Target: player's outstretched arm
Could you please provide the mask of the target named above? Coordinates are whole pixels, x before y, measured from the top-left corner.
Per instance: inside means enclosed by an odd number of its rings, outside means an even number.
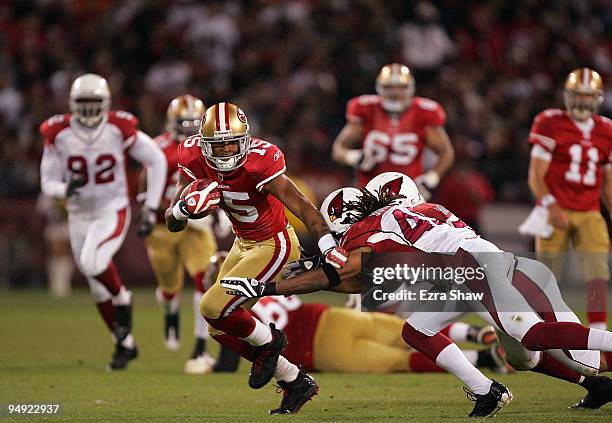
[[[281,174],[264,185],[263,189],[269,192],[276,197],[296,216],[304,223],[314,237],[319,240],[318,245],[327,262],[338,269],[344,266],[347,253],[342,248],[338,247],[323,217],[319,211],[285,174]]]
[[[181,219],[176,217],[173,212],[175,206],[180,199],[181,194],[185,188],[192,180],[188,179],[182,172],[179,172],[179,178],[177,182],[177,186],[174,198],[172,200],[170,206],[166,209],[165,213],[166,225],[167,229],[171,232],[179,232],[185,229],[187,225],[187,219]]]

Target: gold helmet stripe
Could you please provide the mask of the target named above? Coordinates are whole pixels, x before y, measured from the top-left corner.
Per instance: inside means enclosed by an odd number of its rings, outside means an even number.
[[[583,79],[582,83],[584,87],[588,88],[589,87],[590,71],[587,67],[583,68]]]

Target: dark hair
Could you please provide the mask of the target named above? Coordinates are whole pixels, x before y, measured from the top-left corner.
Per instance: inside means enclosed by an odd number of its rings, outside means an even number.
[[[347,219],[350,224],[356,223],[364,219],[377,210],[392,205],[397,204],[396,201],[400,199],[407,198],[403,195],[399,194],[392,194],[389,189],[381,191],[377,190],[375,195],[365,188],[360,188],[361,194],[356,201],[347,201],[346,208],[351,212]]]

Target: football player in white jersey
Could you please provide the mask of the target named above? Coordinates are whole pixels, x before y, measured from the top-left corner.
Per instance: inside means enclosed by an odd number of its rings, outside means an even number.
[[[41,187],[43,194],[66,201],[71,247],[76,264],[88,281],[92,296],[104,321],[112,333],[115,344],[115,351],[107,370],[125,369],[129,360],[137,357],[137,349],[131,331],[131,292],[125,288],[112,260],[124,241],[131,217],[125,166],[128,155],[147,168],[148,183],[145,202],[141,212],[141,226],[145,227],[153,224],[163,191],[166,171],[166,162],[161,151],[146,134],[138,130],[138,120],[128,112],[110,110],[111,96],[107,81],[97,74],[85,74],[76,79],[71,86],[69,101],[71,113],[53,116],[41,124],[40,129],[45,143],[41,166]]]

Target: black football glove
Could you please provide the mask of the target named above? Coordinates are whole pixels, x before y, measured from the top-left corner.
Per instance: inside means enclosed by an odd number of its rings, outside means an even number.
[[[308,257],[300,258],[299,260],[291,262],[285,265],[281,272],[283,279],[288,279],[310,270],[318,269],[324,262],[324,258],[319,255],[314,255]]]
[[[220,282],[221,286],[227,289],[226,293],[231,295],[249,298],[257,298],[272,295],[276,295],[276,282],[271,282],[259,281],[253,278],[233,277],[222,278]]]
[[[154,226],[156,222],[156,211],[143,206],[140,211],[140,216],[137,231],[138,236],[145,237],[149,235],[153,230]]]
[[[66,191],[66,198],[70,198],[74,195],[78,195],[77,189],[82,187],[86,184],[86,180],[83,176],[72,174],[69,179],[67,184]]]

